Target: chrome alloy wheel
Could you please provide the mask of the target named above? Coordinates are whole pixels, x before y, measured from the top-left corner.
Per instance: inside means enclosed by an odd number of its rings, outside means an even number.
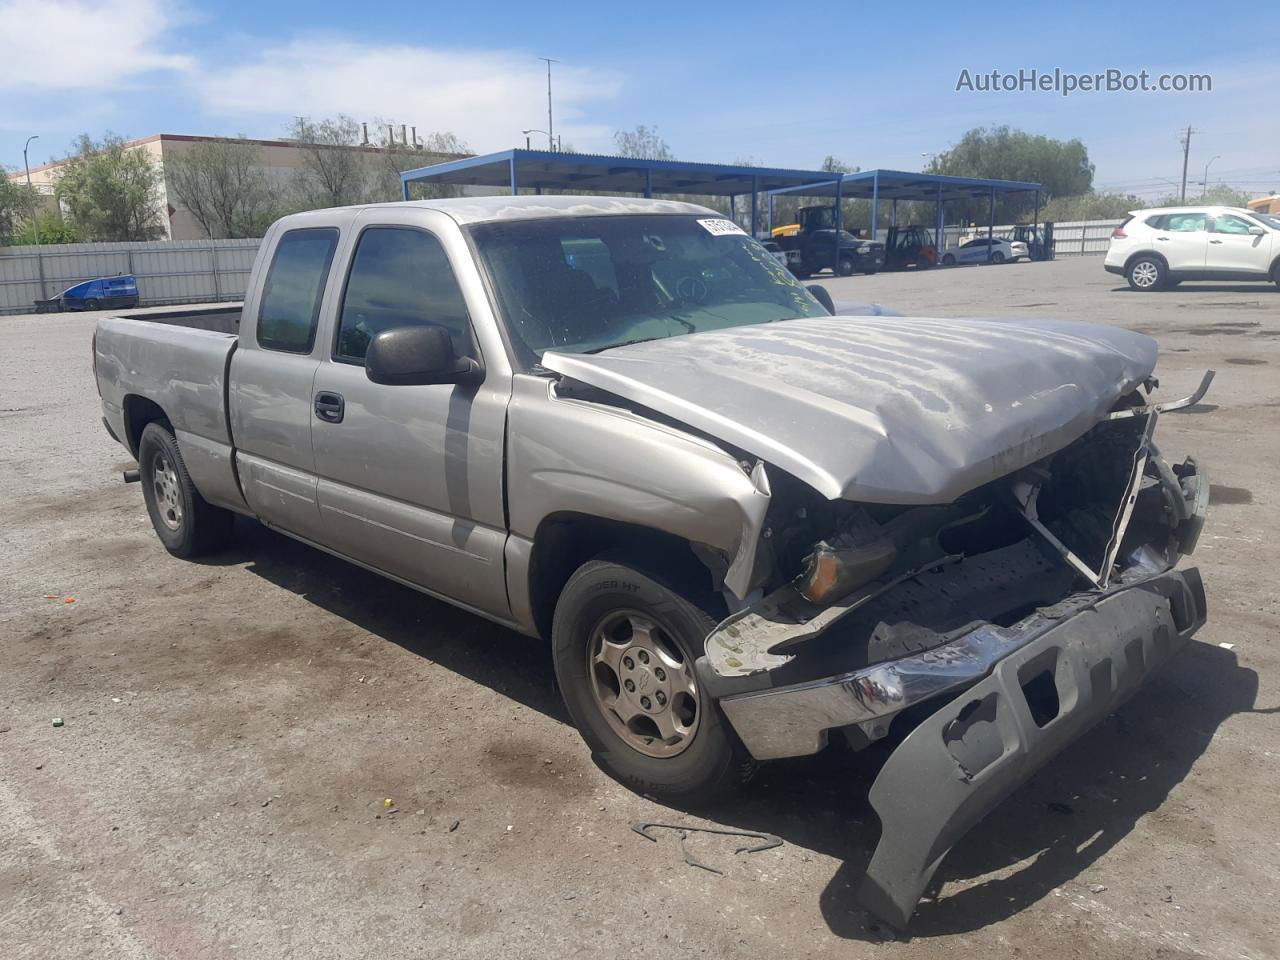
[[[152,460],[151,469],[153,488],[156,506],[162,521],[168,529],[176,531],[181,527],[183,519],[182,495],[176,470],[164,451],[156,451]]]
[[[1157,265],[1149,261],[1144,261],[1135,265],[1132,271],[1133,284],[1141,288],[1149,288],[1155,285],[1159,278],[1159,271]]]
[[[587,665],[594,703],[620,738],[639,753],[656,758],[671,758],[690,746],[699,726],[700,712],[693,660],[668,631],[647,617],[633,611],[613,611],[594,627],[587,649]]]

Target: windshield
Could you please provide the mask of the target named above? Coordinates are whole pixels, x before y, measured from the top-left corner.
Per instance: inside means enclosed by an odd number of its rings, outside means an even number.
[[[829,314],[788,271],[757,242],[728,220],[684,215],[633,215],[486,223],[470,230],[480,257],[491,279],[514,346],[526,364],[536,363],[544,351],[597,352],[618,345],[737,326]]]
[[[1280,218],[1274,215],[1270,215],[1258,212],[1251,212],[1251,215],[1257,219],[1262,223],[1272,229],[1280,230]]]

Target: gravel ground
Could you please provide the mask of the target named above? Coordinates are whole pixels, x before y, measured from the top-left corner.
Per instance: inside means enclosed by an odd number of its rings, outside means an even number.
[[[715,824],[776,832],[786,844],[762,853],[735,856],[732,838],[690,837],[689,850],[725,874],[687,867],[674,834],[651,844],[628,829],[632,819],[700,821],[628,793],[597,771],[559,704],[542,646],[244,522],[234,548],[201,564],[171,559],[151,532],[139,489],[118,480],[128,456],[102,430],[88,361],[92,314],[0,318],[0,546],[0,957],[95,958],[700,956],[929,958],[965,955],[1105,958],[1273,958],[1280,943],[1280,825],[1275,794],[1280,770],[1276,479],[1280,469],[1280,293],[1268,285],[1187,285],[1166,294],[1133,295],[1091,259],[826,280],[836,298],[880,301],[908,313],[943,315],[1054,315],[1124,325],[1159,337],[1167,395],[1189,393],[1206,365],[1220,372],[1206,403],[1161,422],[1161,444],[1173,458],[1195,450],[1214,476],[1214,505],[1197,557],[1209,591],[1211,621],[1197,642],[1127,706],[1074,745],[957,846],[941,867],[939,895],[922,903],[909,939],[892,940],[851,902],[877,831],[865,797],[878,758],[836,753],[766,766],[756,788],[716,815]]]

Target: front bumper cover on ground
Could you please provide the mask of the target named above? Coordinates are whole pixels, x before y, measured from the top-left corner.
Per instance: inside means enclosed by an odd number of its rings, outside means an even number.
[[[871,789],[870,799],[883,829],[858,897],[863,908],[897,928],[905,927],[939,863],[957,841],[1046,762],[1130,697],[1152,672],[1176,654],[1205,621],[1205,597],[1197,569],[1168,572],[1112,595],[1066,620],[996,663],[989,676],[922,722],[892,754]]]

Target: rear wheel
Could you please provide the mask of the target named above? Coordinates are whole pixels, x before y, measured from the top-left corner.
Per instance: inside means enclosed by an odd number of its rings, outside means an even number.
[[[197,491],[188,473],[175,437],[166,425],[154,421],[146,426],[140,438],[138,460],[144,498],[155,531],[168,551],[178,557],[189,558],[212,552],[225,544],[232,530],[234,515],[229,511],[210,505]]]
[[[715,621],[703,608],[663,582],[625,562],[603,557],[583,565],[571,576],[557,603],[552,630],[556,673],[568,711],[600,766],[611,776],[637,792],[679,806],[702,806],[724,798],[748,780],[755,765],[728,725],[717,704],[700,685],[693,666]]]
[[[943,265],[951,266],[956,263],[956,258],[951,254],[947,254],[943,256],[942,261],[941,261]]]
[[[1165,286],[1168,278],[1168,271],[1163,261],[1155,257],[1147,256],[1140,256],[1131,262],[1126,269],[1126,279],[1131,288],[1140,292],[1150,292]]]

